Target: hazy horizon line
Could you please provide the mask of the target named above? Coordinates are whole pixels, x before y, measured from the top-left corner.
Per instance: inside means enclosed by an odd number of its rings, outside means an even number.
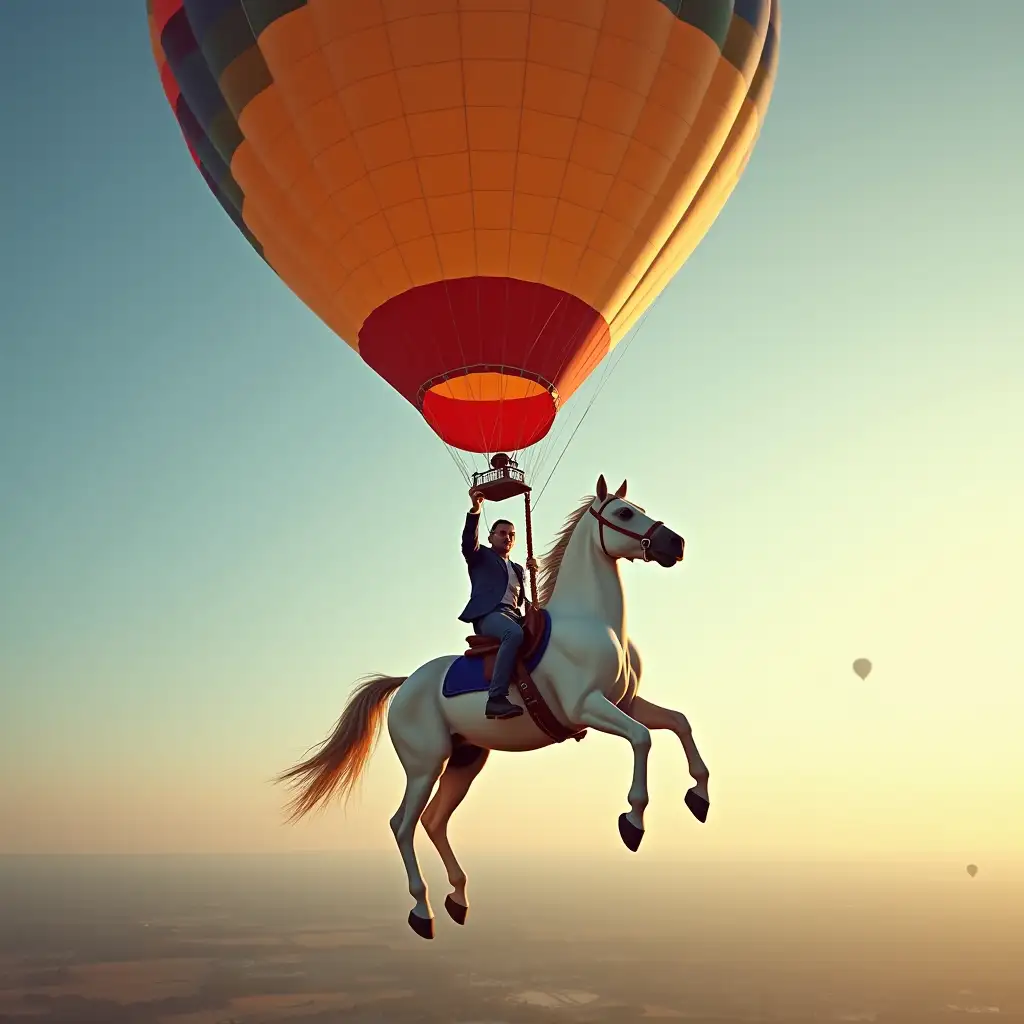
[[[30,851],[0,851],[0,861],[40,859],[58,860],[95,859],[271,859],[332,858],[359,860],[380,860],[381,849],[348,849],[319,848],[296,850],[176,850],[120,851],[89,850],[79,851],[42,850]],[[911,851],[901,854],[888,853],[877,856],[841,857],[809,854],[805,856],[760,854],[751,857],[711,855],[699,858],[684,858],[687,865],[818,865],[853,866],[921,863],[944,864],[978,863],[979,858],[955,857],[947,853],[933,854],[926,851]],[[548,863],[580,863],[578,852],[544,850],[531,855],[531,859]],[[523,862],[523,853],[473,851],[474,859],[487,862],[508,861]],[[642,858],[645,864],[679,864],[684,861],[679,854],[653,853]],[[616,852],[594,852],[586,858],[587,863],[624,862]],[[979,859],[988,864],[1020,863],[1015,857],[985,856]]]

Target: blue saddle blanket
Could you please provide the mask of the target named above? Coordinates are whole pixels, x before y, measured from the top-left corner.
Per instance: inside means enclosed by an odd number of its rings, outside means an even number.
[[[447,698],[469,693],[486,691],[489,685],[484,674],[484,657],[477,656],[471,657],[461,655],[454,660],[446,672],[442,686],[442,695]],[[532,672],[540,662],[549,643],[551,631],[551,619],[546,609],[540,609],[544,624],[542,637],[535,651],[525,662],[527,670]]]

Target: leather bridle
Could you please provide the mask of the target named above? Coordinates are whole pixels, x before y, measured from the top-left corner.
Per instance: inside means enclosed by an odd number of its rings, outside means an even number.
[[[630,530],[611,521],[603,516],[604,509],[613,501],[618,499],[618,495],[609,495],[596,512],[592,505],[588,511],[599,520],[599,536],[602,550],[607,557],[612,558],[605,545],[603,530],[605,526],[617,532],[640,542],[642,557],[645,562],[650,561],[649,550],[653,533],[660,527],[664,525],[662,521],[653,522],[646,532],[642,534]],[[639,511],[644,512],[639,506],[635,506]]]

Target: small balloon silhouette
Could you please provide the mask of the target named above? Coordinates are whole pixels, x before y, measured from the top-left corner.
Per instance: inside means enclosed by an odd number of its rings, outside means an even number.
[[[969,864],[966,869],[969,875],[973,878],[977,874],[978,870],[977,865],[973,864]]]
[[[853,671],[864,681],[872,670],[872,664],[867,658],[858,658],[853,663]]]

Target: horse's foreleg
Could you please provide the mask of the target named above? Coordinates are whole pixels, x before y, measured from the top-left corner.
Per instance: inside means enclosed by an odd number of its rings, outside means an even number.
[[[440,780],[437,791],[420,818],[424,829],[436,848],[444,864],[453,892],[445,899],[445,909],[455,922],[464,925],[468,908],[466,893],[467,878],[452,849],[447,834],[447,827],[452,814],[466,796],[472,783],[486,762],[490,750],[465,744],[456,747]]]
[[[620,836],[627,847],[633,851],[637,850],[643,837],[644,825],[643,815],[649,802],[647,770],[651,741],[650,733],[647,727],[621,710],[598,691],[592,691],[586,695],[580,705],[576,719],[580,725],[594,728],[602,732],[621,737],[629,741],[634,751],[634,767],[632,781],[627,798],[631,809],[619,817]]]
[[[685,715],[680,712],[654,704],[636,695],[629,706],[630,714],[649,729],[663,729],[674,732],[680,741],[686,756],[690,774],[696,783],[686,794],[686,805],[701,822],[706,820],[710,800],[708,790],[709,771],[702,759],[694,740],[690,724]]]

